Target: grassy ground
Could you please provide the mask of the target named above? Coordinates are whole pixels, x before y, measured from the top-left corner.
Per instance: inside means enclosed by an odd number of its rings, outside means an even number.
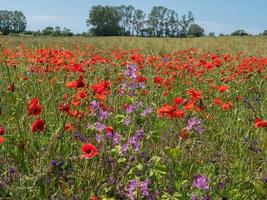
[[[25,44],[28,46],[36,48],[47,47],[58,47],[63,46],[67,48],[73,48],[74,44],[80,45],[85,44],[83,45],[89,44],[93,45],[97,48],[104,49],[110,48],[112,49],[120,47],[126,49],[143,49],[149,52],[155,52],[161,54],[191,48],[195,48],[201,51],[215,51],[221,49],[234,53],[241,51],[247,54],[252,55],[258,55],[260,52],[266,55],[267,37],[218,37],[212,38],[208,37],[204,38],[178,38],[147,38],[125,37],[94,37],[90,38],[80,37],[69,37],[65,38],[49,37],[38,37],[23,36],[19,37],[0,37],[1,44],[5,44],[8,46],[16,46],[21,43]]]
[[[86,199],[175,200],[193,199],[238,200],[265,200],[267,195],[267,85],[267,37],[230,37],[185,39],[163,38],[144,38],[120,37],[98,38],[0,37],[0,43],[4,48],[0,52],[0,199]]]

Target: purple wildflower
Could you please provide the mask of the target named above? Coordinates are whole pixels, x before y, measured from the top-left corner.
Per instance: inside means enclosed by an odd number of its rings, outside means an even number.
[[[210,197],[207,195],[203,197],[203,200],[210,200]]]
[[[194,118],[190,118],[187,122],[187,126],[185,127],[189,130],[193,130],[192,129],[198,134],[201,134],[203,132],[202,125],[202,120],[200,119],[201,120],[197,120]]]
[[[198,200],[197,196],[194,194],[191,195],[191,200]]]
[[[128,143],[125,143],[121,145],[121,152],[122,154],[126,152],[127,151],[129,146],[128,147]]]
[[[143,111],[142,111],[140,115],[143,117],[145,117],[154,110],[150,107],[148,107]]]
[[[135,107],[133,104],[132,105],[128,105],[125,111],[127,111],[125,112],[129,114],[132,113],[134,111]]]
[[[133,79],[137,77],[136,70],[137,72],[137,67],[134,65],[128,65],[125,71],[124,70],[124,74],[125,76]]]
[[[94,110],[98,110],[99,108],[99,102],[98,102],[94,100],[94,101],[91,102],[91,106]]]
[[[162,58],[162,59],[163,62],[167,62],[168,60],[168,58]]]
[[[112,139],[113,137],[113,132],[112,131],[108,131],[106,132],[106,136],[108,139]]]
[[[52,160],[51,163],[51,164],[54,168],[57,164],[56,160]]]
[[[134,82],[130,82],[129,84],[129,88],[132,90],[136,89],[138,85]]]
[[[130,91],[128,94],[129,98],[130,97],[136,96],[135,95],[134,91]]]
[[[140,187],[141,195],[146,196],[148,196],[149,195],[148,188],[149,181],[143,181],[140,183]]]
[[[119,144],[120,136],[116,131],[113,135],[113,145],[118,145]]]
[[[196,175],[198,176],[194,176],[194,180],[192,186],[195,187],[199,189],[203,189],[208,190],[209,188],[208,181],[206,177],[202,175]]]
[[[106,111],[100,110],[98,114],[98,119],[101,121],[103,121],[107,119],[108,117],[108,113],[109,115],[108,111]]]
[[[133,192],[136,188],[137,186],[137,182],[134,178],[133,180],[130,180],[129,183],[128,188],[128,192],[127,196],[128,196],[130,200],[134,200]]]
[[[142,139],[140,138],[144,136],[144,131],[142,127],[140,130],[139,128],[136,132],[136,136],[139,138],[137,139]]]
[[[217,185],[218,190],[219,189],[223,189],[225,187],[225,183],[221,182],[220,181]]]
[[[187,122],[187,127],[190,131],[196,123],[197,123],[195,118],[190,118]]]
[[[138,85],[137,85],[139,89],[144,89],[145,87],[145,83],[138,83]]]
[[[129,144],[131,144],[134,150],[134,151],[138,151],[139,149],[139,142],[141,138],[142,138],[144,134],[144,130],[142,129],[138,129],[135,134],[136,135],[134,135],[128,139]]]
[[[86,137],[83,135],[77,130],[76,130],[72,132],[72,135],[74,139],[79,140],[82,142],[85,142],[86,141]]]
[[[102,139],[100,134],[96,134],[95,138],[98,143],[101,142]]]
[[[134,151],[138,151],[139,150],[139,146],[140,146],[138,142],[139,141],[134,140],[132,144],[133,149]]]
[[[9,174],[14,174],[16,171],[16,169],[12,167],[10,167],[9,170]]]
[[[96,131],[100,132],[106,128],[106,125],[99,122],[96,122]]]
[[[194,129],[197,134],[201,134],[203,131],[202,127],[200,126],[202,125],[199,125],[194,128]]]

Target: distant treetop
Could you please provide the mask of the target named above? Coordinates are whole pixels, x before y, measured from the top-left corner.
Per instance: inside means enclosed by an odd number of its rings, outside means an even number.
[[[14,11],[0,10],[0,32],[5,35],[7,35],[10,33],[18,33],[22,32],[26,30],[26,24],[27,26],[26,18],[22,12],[20,11]]]
[[[192,12],[189,11],[187,15],[182,15],[180,19],[177,13],[173,10],[166,8],[162,6],[154,6],[150,12],[147,16],[142,10],[136,9],[132,6],[127,6],[123,5],[118,7],[110,6],[104,6],[98,5],[91,8],[89,12],[89,17],[87,20],[87,25],[90,29],[91,33],[97,36],[117,36],[121,35],[126,36],[138,36],[161,37],[188,37],[188,29],[190,25],[194,23],[194,18]],[[204,28],[202,32],[204,33]],[[201,36],[204,34],[200,34]]]

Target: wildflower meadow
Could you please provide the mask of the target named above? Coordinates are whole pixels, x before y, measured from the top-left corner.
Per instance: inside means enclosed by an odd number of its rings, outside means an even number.
[[[0,38],[0,159],[0,199],[48,199],[95,200],[99,199],[114,200],[155,200],[159,199],[168,200],[209,200],[247,199],[264,200],[267,196],[267,63],[266,45],[266,39],[252,38],[243,39],[223,38],[182,39],[177,43],[172,39],[112,38],[80,39],[75,37],[71,39],[58,38],[50,39],[30,38],[12,37]]]

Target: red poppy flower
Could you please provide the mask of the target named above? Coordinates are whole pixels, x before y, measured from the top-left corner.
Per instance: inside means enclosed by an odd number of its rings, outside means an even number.
[[[35,97],[29,101],[28,104],[28,115],[37,115],[41,114],[42,107],[39,103],[38,98]]]
[[[94,157],[98,154],[98,150],[97,149],[93,144],[87,143],[88,144],[83,144],[81,150],[82,154],[81,157],[81,159],[85,158],[83,159],[89,159]]]
[[[137,82],[145,82],[147,80],[146,77],[145,77],[140,76],[135,79]]]
[[[184,106],[184,110],[192,110],[194,108],[195,104],[195,103],[191,101],[187,101],[185,105]]]
[[[64,127],[64,130],[68,132],[73,130],[73,128],[71,124],[70,123],[66,123]]]
[[[62,102],[58,104],[58,110],[64,112],[69,112],[70,108],[70,107],[69,103]]]
[[[81,91],[78,91],[76,96],[78,100],[79,99],[83,99],[87,97],[87,92],[83,90],[79,90]]]
[[[154,83],[157,84],[161,84],[163,80],[161,77],[157,76],[155,76],[154,79]]]
[[[187,94],[189,95],[191,100],[198,100],[201,96],[201,91],[196,90],[193,88],[187,90]]]
[[[84,87],[85,87],[85,83],[83,81],[83,77],[81,76],[80,75],[79,79],[75,80],[76,81],[67,82],[66,85],[67,88],[73,88],[78,89]]]
[[[113,128],[111,126],[107,126],[105,129],[106,134],[110,133],[111,132],[112,133],[113,132]]]
[[[98,199],[94,194],[91,198],[91,200],[98,200]]]
[[[179,103],[180,105],[183,101],[183,98],[181,97],[177,97],[173,99],[173,102],[178,105]]]
[[[0,135],[4,135],[5,134],[5,130],[0,124]]]
[[[175,118],[180,118],[184,117],[184,111],[182,110],[177,110],[173,112],[172,116]]]
[[[228,86],[223,86],[225,85],[221,86],[218,86],[217,89],[219,92],[225,92],[228,88]]]
[[[259,118],[256,118],[254,126],[255,128],[262,127],[267,127],[267,121],[263,121]]]
[[[172,106],[168,104],[164,104],[163,106],[157,109],[157,116],[160,117],[165,116],[163,115],[171,116],[172,110],[173,112],[173,107]]]
[[[225,102],[227,103],[223,103],[222,102],[221,107],[223,110],[228,110],[232,108],[233,106],[232,102]]]
[[[263,121],[258,123],[257,122],[257,127],[267,127],[267,121]]]
[[[93,94],[97,94],[101,95],[104,94],[109,91],[110,87],[110,82],[108,81],[100,81],[100,83],[92,85],[91,88],[91,90],[95,93]]]
[[[80,104],[80,100],[75,98],[75,96],[71,101],[72,105],[75,107],[79,106]]]
[[[31,128],[32,132],[40,132],[44,130],[44,124],[43,120],[42,120],[39,118],[37,119],[32,123]]]
[[[223,102],[218,98],[215,98],[214,97],[213,102],[215,105],[219,105]]]
[[[81,64],[75,64],[69,67],[70,72],[71,71],[76,72],[85,72],[85,71]]]
[[[4,141],[4,137],[0,136],[0,143],[1,145]]]

